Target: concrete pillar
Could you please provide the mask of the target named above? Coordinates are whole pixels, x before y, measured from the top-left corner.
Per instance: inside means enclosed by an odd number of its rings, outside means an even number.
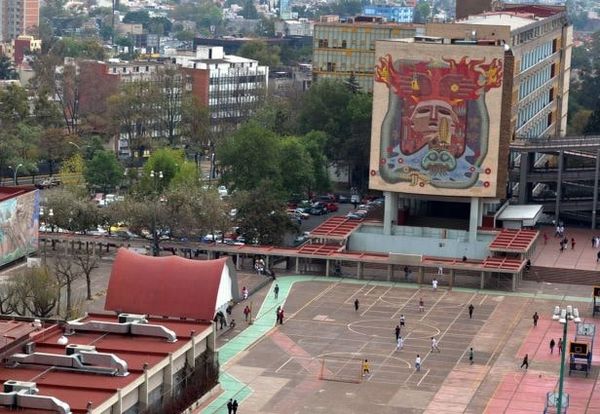
[[[526,204],[528,199],[528,195],[527,190],[528,189],[527,182],[527,177],[529,170],[529,153],[524,152],[519,155],[521,155],[519,173],[519,194],[518,198],[519,204]]]
[[[169,353],[169,361],[168,365],[164,367],[163,374],[163,394],[169,396],[172,394],[173,386],[173,374],[174,376],[173,367],[173,357],[172,353]]]
[[[144,380],[142,384],[140,384],[138,394],[138,400],[140,405],[140,409],[144,410],[148,408],[149,399],[148,398],[148,392],[149,394],[148,385],[148,379],[149,379],[147,367],[144,370]]]
[[[562,176],[564,160],[564,151],[560,150],[558,158],[558,163],[557,186],[556,194],[555,215],[555,219],[558,226],[559,220],[560,206],[561,202],[562,192]]]
[[[469,232],[469,242],[473,243],[476,241],[480,212],[480,199],[476,197],[472,197],[470,204],[470,209]]]
[[[361,262],[357,262],[357,277],[358,279],[362,279],[363,277],[363,263]]]
[[[451,290],[454,284],[455,280],[455,271],[454,269],[450,269],[449,272],[449,289]]]
[[[517,282],[516,284],[518,275],[514,273],[512,275],[512,291],[514,291],[516,290]]]
[[[423,267],[419,267],[418,272],[417,278],[417,282],[419,285],[423,284],[424,278],[424,269]]]
[[[396,193],[388,192],[384,192],[385,201],[384,208],[383,231],[383,235],[391,235],[393,226],[392,227],[392,223],[396,223],[398,214],[398,198]]]
[[[213,258],[213,251],[209,250],[207,252],[207,260],[212,260]]]
[[[196,343],[196,339],[194,335],[194,333],[192,333],[191,338],[191,345],[190,349],[186,352],[186,361],[189,366],[193,368],[195,368],[196,356],[196,349],[195,351]]]
[[[387,267],[387,281],[391,281],[393,278],[394,271],[393,264],[388,264]]]
[[[328,259],[326,259],[325,266],[325,276],[328,277],[329,277],[330,273],[330,260]]]
[[[599,184],[600,168],[600,149],[597,150],[595,169],[594,184],[593,196],[592,219],[591,228],[594,229],[596,228],[597,209],[598,197]]]
[[[480,289],[484,289],[485,283],[486,273],[485,271],[481,271],[480,280]]]
[[[270,268],[270,256],[267,255],[265,258],[265,268],[268,269]]]
[[[243,268],[242,267],[241,261],[243,260],[240,255],[241,254],[237,254],[236,257],[236,265],[235,267],[237,271],[239,271]]]
[[[478,227],[482,227],[483,223],[483,215],[486,214],[486,204],[482,201],[484,200],[480,199],[479,204],[478,226]]]
[[[299,273],[299,259],[301,258],[297,257],[295,259],[295,273]]]

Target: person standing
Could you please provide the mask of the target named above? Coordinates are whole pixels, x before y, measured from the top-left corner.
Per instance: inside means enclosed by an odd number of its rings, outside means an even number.
[[[357,299],[355,299],[354,304],[355,312],[357,312],[359,308],[359,300]]]
[[[276,310],[276,323],[279,323],[280,320],[281,306],[278,306]]]
[[[234,400],[232,404],[232,406],[233,414],[237,414],[238,404],[237,400]]]
[[[284,320],[284,310],[282,307],[279,311],[279,324],[282,325]]]
[[[469,351],[469,358],[470,364],[473,364],[474,362],[474,351],[472,347],[471,347]]]
[[[403,339],[400,335],[397,339],[397,342],[396,351],[404,349],[403,348],[404,341]]]
[[[434,277],[432,281],[432,291],[435,292],[437,291],[438,284],[438,280]]]
[[[424,302],[422,298],[420,298],[419,303],[419,312],[424,312]]]
[[[546,233],[543,233],[544,245],[546,245],[548,240],[548,237]]]
[[[560,356],[563,350],[563,343],[562,338],[559,338],[558,345],[558,350]]]
[[[397,342],[399,337],[400,337],[401,329],[399,325],[396,325],[395,330],[395,336]]]
[[[228,414],[232,414],[233,406],[233,400],[231,399],[230,398],[227,404]]]
[[[550,348],[550,353],[553,354],[553,350],[555,346],[555,340],[552,338],[549,344]]]
[[[468,308],[469,318],[470,319],[472,319],[472,317],[474,309],[474,305],[472,304],[470,304]]]
[[[524,358],[523,359],[522,363],[520,367],[521,368],[525,367],[526,371],[528,368],[528,364],[529,366],[528,359],[528,354],[525,354]]]
[[[539,316],[537,312],[535,312],[532,318],[533,319],[533,323],[534,327],[537,327],[538,322],[539,318]]]
[[[367,359],[366,358],[362,364],[362,375],[364,376],[370,374],[369,368],[369,364]]]
[[[436,341],[435,337],[431,337],[431,352],[437,351],[439,353],[440,351],[437,340]]]
[[[572,250],[574,250],[576,243],[575,239],[573,238],[571,238],[571,246]]]
[[[249,306],[246,306],[243,311],[243,313],[245,317],[245,321],[248,322],[248,318],[250,313],[250,309]]]
[[[409,281],[410,270],[408,266],[405,266],[404,269],[404,275],[405,281]]]
[[[248,297],[248,289],[244,286],[242,290],[243,299],[246,300]]]
[[[405,327],[405,318],[403,314],[401,314],[400,319],[400,327],[403,328]]]
[[[278,284],[275,284],[274,291],[274,298],[277,299],[278,299],[279,288]]]
[[[440,266],[439,265],[437,274],[439,275],[443,275],[443,268],[444,267]]]
[[[417,356],[415,360],[415,367],[417,372],[419,372],[421,369],[421,358],[419,354],[417,354]]]

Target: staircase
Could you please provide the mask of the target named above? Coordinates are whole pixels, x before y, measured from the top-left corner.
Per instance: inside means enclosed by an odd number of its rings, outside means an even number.
[[[562,269],[550,267],[532,266],[529,272],[524,273],[523,279],[527,280],[543,282],[557,283],[581,285],[587,285],[591,286],[600,285],[600,272],[596,271],[592,271],[575,269]]]

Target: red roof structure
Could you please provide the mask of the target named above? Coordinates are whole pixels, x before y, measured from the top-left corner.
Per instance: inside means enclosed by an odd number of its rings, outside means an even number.
[[[359,227],[363,221],[362,219],[351,219],[341,216],[335,216],[322,223],[310,232],[310,238],[317,238],[344,239],[349,237],[351,233]]]
[[[549,17],[562,12],[562,13],[566,12],[566,8],[563,6],[558,6],[535,4],[504,4],[502,8],[499,12],[506,11],[518,13],[526,13],[531,14],[539,18],[544,18]]]
[[[438,257],[424,256],[421,261],[422,265],[437,266],[442,266],[455,269],[482,271],[494,271],[504,273],[515,273],[520,271],[525,265],[525,260],[512,258],[500,257],[489,257],[483,260],[471,260],[463,261],[462,259]]]
[[[4,187],[0,186],[0,202],[12,198],[22,195],[35,190],[35,187],[31,186],[15,187],[10,187],[8,186]]]
[[[218,306],[217,299],[226,264],[227,258],[200,261],[185,259],[178,256],[160,257],[144,256],[121,248],[115,258],[108,287],[105,309],[119,312],[156,315],[211,321]],[[237,299],[237,289],[232,296]]]
[[[539,232],[535,230],[511,229],[503,229],[495,238],[489,246],[490,251],[494,251],[516,253],[527,253],[535,242],[539,234]]]

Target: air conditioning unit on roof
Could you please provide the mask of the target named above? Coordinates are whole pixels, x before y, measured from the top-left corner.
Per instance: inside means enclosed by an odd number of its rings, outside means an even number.
[[[91,352],[95,352],[97,347],[88,345],[72,344],[70,344],[66,346],[66,355],[72,355],[80,353],[82,351]]]
[[[8,393],[15,392],[23,394],[32,395],[37,394],[38,390],[35,382],[30,382],[11,380],[6,380],[3,384],[4,393]]]
[[[142,314],[136,314],[123,313],[119,314],[118,319],[119,323],[132,323],[147,324],[148,320],[146,319],[146,315]]]

